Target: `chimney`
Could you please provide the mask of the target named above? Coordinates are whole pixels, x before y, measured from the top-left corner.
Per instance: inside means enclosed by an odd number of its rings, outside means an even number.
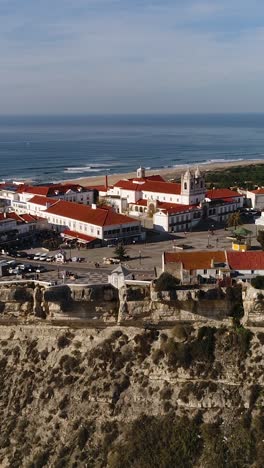
[[[93,210],[97,209],[97,206],[94,202],[91,206],[91,207]]]
[[[105,186],[107,190],[108,187],[108,176],[106,173],[105,178]]]

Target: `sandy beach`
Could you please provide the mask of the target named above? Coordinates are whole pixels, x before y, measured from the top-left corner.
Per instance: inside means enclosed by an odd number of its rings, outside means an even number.
[[[264,164],[264,159],[259,159],[257,160],[246,160],[238,161],[220,162],[216,162],[201,164],[199,166],[202,171],[219,171],[224,170],[230,167],[246,166],[254,164]],[[173,179],[179,177],[184,170],[189,166],[191,170],[191,168],[196,168],[196,165],[184,165],[173,168],[168,168],[153,170],[146,171],[146,174],[149,175],[159,174],[167,180]],[[84,186],[105,185],[105,176],[94,176],[90,177],[87,177],[75,179],[70,179],[61,183],[77,183]],[[132,178],[136,176],[136,172],[132,172],[128,173],[108,175],[108,184],[111,185],[117,182],[121,179],[127,179]]]

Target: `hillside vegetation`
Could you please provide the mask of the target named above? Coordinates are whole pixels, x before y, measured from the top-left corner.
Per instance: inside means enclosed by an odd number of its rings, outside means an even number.
[[[241,327],[228,329],[205,326],[197,329],[179,324],[174,329],[161,331],[121,328],[101,330],[72,330],[41,326],[0,327],[0,419],[1,423],[0,446],[0,467],[24,468],[59,467],[132,467],[136,468],[207,467],[262,467],[264,458],[263,373],[264,367],[263,358],[264,334],[259,331],[255,334]]]

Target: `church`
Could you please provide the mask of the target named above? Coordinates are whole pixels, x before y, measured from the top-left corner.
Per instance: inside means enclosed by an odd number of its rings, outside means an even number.
[[[217,189],[207,190],[205,182],[205,176],[198,167],[194,170],[188,169],[182,174],[180,183],[170,182],[165,181],[160,175],[146,175],[145,168],[139,168],[135,178],[127,179],[122,179],[110,187],[107,185],[99,191],[100,199],[113,206],[117,212],[129,214],[131,216],[143,218],[147,216],[153,219],[153,229],[165,232],[178,232],[191,230],[195,226],[203,219],[209,218],[213,221],[225,222],[230,214],[243,206],[243,196],[237,192],[229,189]]]

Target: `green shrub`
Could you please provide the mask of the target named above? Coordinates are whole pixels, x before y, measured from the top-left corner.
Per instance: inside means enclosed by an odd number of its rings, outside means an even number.
[[[183,324],[179,323],[174,326],[171,332],[172,336],[180,340],[186,340],[187,336],[187,332],[185,326]]]
[[[59,337],[57,341],[57,345],[59,349],[62,349],[70,345],[71,342],[67,335],[63,335],[59,336]]]
[[[166,272],[163,272],[156,281],[155,286],[155,290],[159,292],[164,291],[169,291],[174,290],[179,284],[180,282],[181,281],[172,275]]]
[[[137,467],[152,468],[156,467],[169,468],[173,467],[182,468],[192,468],[198,459],[201,447],[201,441],[199,437],[199,430],[195,424],[186,418],[175,419],[169,415],[161,417],[142,416],[133,423],[130,429],[125,436],[124,442],[116,447],[116,450],[112,452],[108,460],[109,468]],[[166,410],[170,410],[170,405],[166,405]]]

